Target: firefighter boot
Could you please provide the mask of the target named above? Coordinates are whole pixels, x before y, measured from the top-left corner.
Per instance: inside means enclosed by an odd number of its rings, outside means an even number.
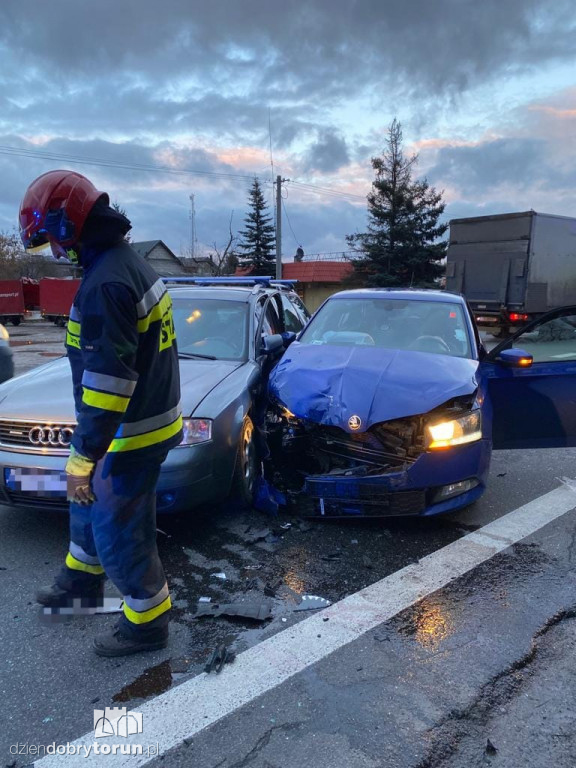
[[[143,633],[130,636],[121,632],[121,627],[117,626],[110,631],[97,636],[94,640],[93,648],[96,654],[100,656],[110,657],[123,656],[141,652],[159,650],[165,648],[168,643],[168,627],[166,626],[158,629],[154,634],[147,637]]]
[[[36,602],[47,608],[57,608],[72,607],[75,600],[80,600],[83,607],[97,607],[102,605],[104,592],[104,579],[100,578],[89,583],[84,584],[81,589],[78,587],[72,590],[66,590],[59,586],[56,582],[50,586],[40,588],[36,594]]]

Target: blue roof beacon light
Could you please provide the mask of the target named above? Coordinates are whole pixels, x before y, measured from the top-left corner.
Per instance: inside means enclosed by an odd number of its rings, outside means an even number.
[[[277,284],[286,285],[292,285],[298,282],[297,280],[289,280],[277,279],[271,276],[239,277],[234,276],[232,277],[166,277],[160,278],[166,283],[179,283],[197,285],[244,285],[248,286],[255,285],[273,285]]]

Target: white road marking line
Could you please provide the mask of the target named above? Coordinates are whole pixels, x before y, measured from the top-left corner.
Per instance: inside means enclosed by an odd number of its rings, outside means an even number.
[[[70,744],[80,750],[76,755],[50,755],[36,762],[37,768],[88,766],[102,767],[102,755],[92,752],[86,758],[84,750],[108,742],[143,746],[143,755],[106,754],[105,764],[116,768],[142,766],[155,758],[145,754],[146,745],[159,743],[161,755],[203,730],[337,650],[350,643],[412,605],[458,578],[513,544],[531,535],[576,507],[576,490],[564,485],[540,497],[400,570],[262,642],[239,655],[234,663],[217,676],[203,673],[155,698],[137,709],[143,716],[143,734],[96,740],[92,731]]]

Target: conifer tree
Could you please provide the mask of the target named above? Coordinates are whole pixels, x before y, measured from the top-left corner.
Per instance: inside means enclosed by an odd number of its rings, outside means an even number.
[[[442,240],[449,224],[439,222],[445,207],[441,193],[429,185],[426,180],[413,180],[412,174],[418,158],[416,154],[408,159],[403,153],[401,124],[395,118],[389,127],[385,150],[381,157],[372,158],[372,166],[376,174],[368,200],[368,221],[367,232],[347,236],[347,240],[352,249],[358,251],[361,256],[353,261],[354,270],[353,282],[369,286],[408,287],[412,286],[433,287],[443,272],[442,260],[446,252],[446,242]]]
[[[273,275],[275,270],[275,256],[274,251],[275,231],[259,181],[255,177],[249,192],[249,205],[250,209],[244,220],[245,228],[239,232],[240,241],[237,246],[240,266],[244,268],[250,267],[253,275]]]

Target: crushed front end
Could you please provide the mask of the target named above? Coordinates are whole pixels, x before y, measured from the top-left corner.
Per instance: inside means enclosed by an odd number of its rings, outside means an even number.
[[[276,482],[303,514],[324,516],[397,516],[426,515],[449,511],[474,501],[483,492],[490,459],[490,442],[483,439],[442,450],[430,450],[429,424],[450,423],[466,414],[475,413],[473,397],[455,399],[428,413],[375,423],[364,431],[317,423],[296,417],[283,405],[274,405],[268,413],[268,432]]]

